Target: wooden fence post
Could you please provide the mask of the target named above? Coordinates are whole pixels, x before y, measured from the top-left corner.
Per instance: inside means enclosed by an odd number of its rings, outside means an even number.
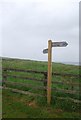
[[[44,95],[47,96],[47,89],[46,91],[47,87],[47,73],[44,73],[44,80],[45,78],[44,82],[44,86],[45,90],[44,91]]]
[[[3,69],[2,78],[2,86],[5,87],[6,85],[5,86],[5,82],[7,79],[7,69]]]
[[[52,69],[52,41],[50,39],[48,42],[48,73],[47,86],[47,104],[51,105],[50,104],[51,100],[51,83]]]

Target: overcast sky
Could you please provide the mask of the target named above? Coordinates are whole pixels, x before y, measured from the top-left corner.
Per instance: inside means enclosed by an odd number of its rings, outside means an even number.
[[[53,48],[52,51],[52,60],[56,62],[78,62],[79,60],[79,1],[81,0],[1,0],[0,5],[0,14],[1,18],[0,23],[0,37],[1,35],[0,43],[2,43],[0,47],[0,56],[10,57],[19,58],[23,58],[35,60],[47,61],[48,56],[47,55],[49,54],[43,54],[42,50],[48,47],[48,40],[50,39],[53,41],[66,41],[68,44],[68,46],[64,48],[65,47],[59,48]]]

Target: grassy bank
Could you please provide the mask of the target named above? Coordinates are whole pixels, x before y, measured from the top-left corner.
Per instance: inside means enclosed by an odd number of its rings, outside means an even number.
[[[30,117],[37,118],[73,118],[80,117],[79,110],[80,112],[81,106],[81,105],[77,103],[73,103],[73,101],[69,100],[70,96],[73,100],[73,98],[77,99],[81,99],[79,95],[79,94],[74,95],[70,94],[65,94],[61,92],[57,93],[59,92],[52,91],[52,96],[53,94],[52,101],[52,102],[50,106],[47,105],[45,97],[41,97],[28,95],[23,95],[18,93],[12,92],[9,90],[3,90],[3,117],[6,118],[32,118]],[[11,59],[3,59],[2,62],[2,67],[10,68],[14,68],[26,70],[32,70],[43,71],[47,71],[47,62],[33,61],[29,60]],[[59,63],[54,63],[53,62],[52,67],[53,72],[64,73],[79,75],[79,66],[70,65],[66,65]],[[79,78],[64,76],[52,76],[52,81],[56,81],[67,82],[79,83]],[[31,84],[34,86],[43,86],[43,83],[27,80],[20,79],[16,78],[8,77],[7,80],[8,81],[18,82],[27,84]],[[23,90],[44,95],[44,91],[42,90],[35,90],[31,87],[27,87],[17,86],[6,84],[6,86]],[[39,74],[26,73],[16,72],[11,72],[10,75],[13,75],[26,76],[42,80],[44,76]],[[72,88],[72,86],[64,84],[59,85],[57,84],[53,84],[52,87],[62,89],[62,88],[66,90],[71,89],[73,89],[77,91],[79,90],[79,86],[76,86]],[[59,99],[56,97],[63,97],[67,98],[65,100]],[[3,73],[4,75],[4,72]]]
[[[3,90],[3,118],[79,118],[80,116],[79,112],[77,110],[77,112],[69,110],[69,106],[68,105],[68,110],[63,110],[62,107],[57,104],[52,104],[51,106],[47,106],[46,102],[45,102],[44,98],[28,96],[19,94],[18,93],[14,93],[8,90],[6,91],[7,90]]]

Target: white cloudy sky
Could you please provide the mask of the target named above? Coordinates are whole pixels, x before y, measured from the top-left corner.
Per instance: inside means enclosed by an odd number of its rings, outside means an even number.
[[[0,17],[1,15],[0,22],[0,37],[1,35],[0,44],[1,42],[0,51],[0,56],[12,57],[19,58],[23,58],[37,60],[43,60],[47,61],[47,54],[44,54],[42,53],[43,49],[48,47],[48,40],[50,39],[53,41],[66,41],[68,42],[68,46],[64,48],[53,48],[52,54],[53,58],[52,57],[53,61],[58,62],[78,62],[79,60],[79,1],[81,0],[1,0],[0,3]]]

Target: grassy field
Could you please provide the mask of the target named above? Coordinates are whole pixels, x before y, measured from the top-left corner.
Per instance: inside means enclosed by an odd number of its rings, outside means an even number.
[[[28,95],[23,95],[19,93],[13,92],[9,90],[3,90],[3,104],[2,102],[3,108],[3,118],[80,118],[81,116],[79,113],[81,112],[81,104],[74,102],[68,99],[71,97],[73,99],[77,99],[77,100],[81,99],[81,96],[78,94],[73,95],[71,94],[65,94],[61,92],[55,92],[53,89],[52,94],[52,101],[50,106],[47,105],[45,97],[34,96]],[[47,62],[35,61],[28,60],[12,59],[3,59],[2,62],[2,67],[10,68],[14,68],[26,70],[32,70],[43,71],[47,71]],[[53,72],[64,73],[68,73],[72,74],[79,75],[79,66],[70,65],[66,65],[59,63],[54,63],[53,62],[52,67]],[[80,82],[79,78],[64,76],[65,77],[59,76],[52,76],[52,81],[58,81],[65,82],[78,83]],[[31,84],[35,87],[36,86],[43,86],[43,82],[38,82],[27,80],[20,79],[16,78],[9,77],[8,76],[7,81],[19,82],[19,83]],[[41,80],[43,80],[43,78],[44,76],[40,74],[36,74],[20,72],[10,72],[9,74],[11,75],[26,76],[34,78]],[[31,87],[26,87],[15,85],[17,86],[6,84],[6,86],[23,90],[44,95],[44,90],[35,90]],[[66,90],[70,89],[71,91],[72,89],[77,91],[79,90],[79,86],[72,86],[64,84],[61,85],[53,84],[52,87],[61,89],[61,88]],[[59,99],[56,97],[63,97],[67,99],[61,100],[63,99]],[[3,73],[4,75],[4,72]]]

